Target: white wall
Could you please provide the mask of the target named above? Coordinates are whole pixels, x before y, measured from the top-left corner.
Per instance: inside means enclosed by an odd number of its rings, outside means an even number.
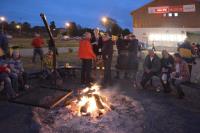
[[[150,41],[148,40],[148,36],[151,34],[181,34],[186,35],[187,32],[199,32],[200,30],[200,28],[134,28],[133,31],[134,35],[135,34],[139,41],[143,42],[147,44],[152,45],[153,43],[158,47],[162,46],[167,47],[176,47],[178,43],[179,42],[170,42],[164,41],[166,42],[161,41],[157,42],[159,41],[154,42],[156,41]]]

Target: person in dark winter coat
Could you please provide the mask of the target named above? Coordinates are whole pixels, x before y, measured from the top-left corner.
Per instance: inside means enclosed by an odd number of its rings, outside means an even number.
[[[103,81],[104,85],[111,85],[111,66],[112,62],[113,50],[113,43],[109,35],[110,34],[106,34],[103,38],[103,43],[102,54],[104,65],[104,77]]]
[[[136,79],[137,75],[138,67],[139,62],[138,57],[139,44],[137,39],[136,39],[135,35],[130,35],[129,37],[130,41],[128,45],[128,70],[129,68],[128,74],[133,81],[134,87],[136,87]]]
[[[157,76],[159,77],[161,69],[161,63],[160,58],[156,55],[152,49],[151,48],[148,52],[148,54],[145,59],[144,63],[143,67],[144,65],[144,71],[141,83],[141,85],[144,89],[146,85],[146,84],[153,76]]]
[[[173,70],[174,66],[174,60],[172,56],[165,50],[162,51],[161,67],[161,80],[164,90],[165,93],[167,93],[171,92],[170,83],[170,75]]]
[[[93,49],[93,50],[97,57],[98,56],[102,54],[102,48],[103,44],[102,37],[98,29],[94,29],[94,33],[92,35],[91,42]]]
[[[127,77],[128,73],[127,75],[128,63],[128,49],[129,37],[128,39],[125,35],[124,39],[122,35],[120,36],[119,37],[116,43],[117,48],[118,52],[118,54],[116,68],[117,69],[115,78],[118,79],[120,79],[120,75],[123,71],[124,73],[124,78],[129,78]]]

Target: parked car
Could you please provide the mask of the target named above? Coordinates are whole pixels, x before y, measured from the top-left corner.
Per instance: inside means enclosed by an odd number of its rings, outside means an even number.
[[[65,35],[66,36],[62,36],[61,39],[62,40],[70,40],[70,37]]]

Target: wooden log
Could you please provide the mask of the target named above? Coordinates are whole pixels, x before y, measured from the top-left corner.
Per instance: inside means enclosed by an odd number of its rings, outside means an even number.
[[[62,102],[73,93],[71,92],[73,91],[69,92],[64,96],[57,101],[52,105],[51,104],[50,109],[54,108],[55,107],[61,103]]]
[[[104,109],[105,108],[103,104],[102,103],[100,96],[96,94],[94,94],[94,99],[95,97],[96,104],[99,109]]]

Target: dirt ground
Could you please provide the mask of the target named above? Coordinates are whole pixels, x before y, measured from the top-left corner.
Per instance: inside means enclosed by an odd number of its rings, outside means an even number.
[[[182,100],[177,99],[175,94],[175,90],[170,94],[164,94],[162,91],[158,93],[155,89],[150,87],[146,90],[142,90],[137,88],[133,88],[132,82],[129,80],[122,79],[120,80],[114,80],[115,85],[111,88],[117,90],[127,96],[137,100],[144,108],[144,115],[145,119],[144,124],[144,133],[200,133],[200,127],[199,125],[200,121],[200,90],[195,88],[183,87],[186,94],[186,98]],[[36,133],[40,131],[40,127],[33,118],[32,112],[34,108],[29,106],[20,105],[8,102],[4,100],[5,101],[0,101],[0,132],[13,133]],[[65,78],[65,88],[76,89],[80,86],[78,77],[77,79]],[[198,59],[198,64],[194,68],[193,72],[194,76],[193,81],[199,81],[200,70],[199,72],[200,61]]]

